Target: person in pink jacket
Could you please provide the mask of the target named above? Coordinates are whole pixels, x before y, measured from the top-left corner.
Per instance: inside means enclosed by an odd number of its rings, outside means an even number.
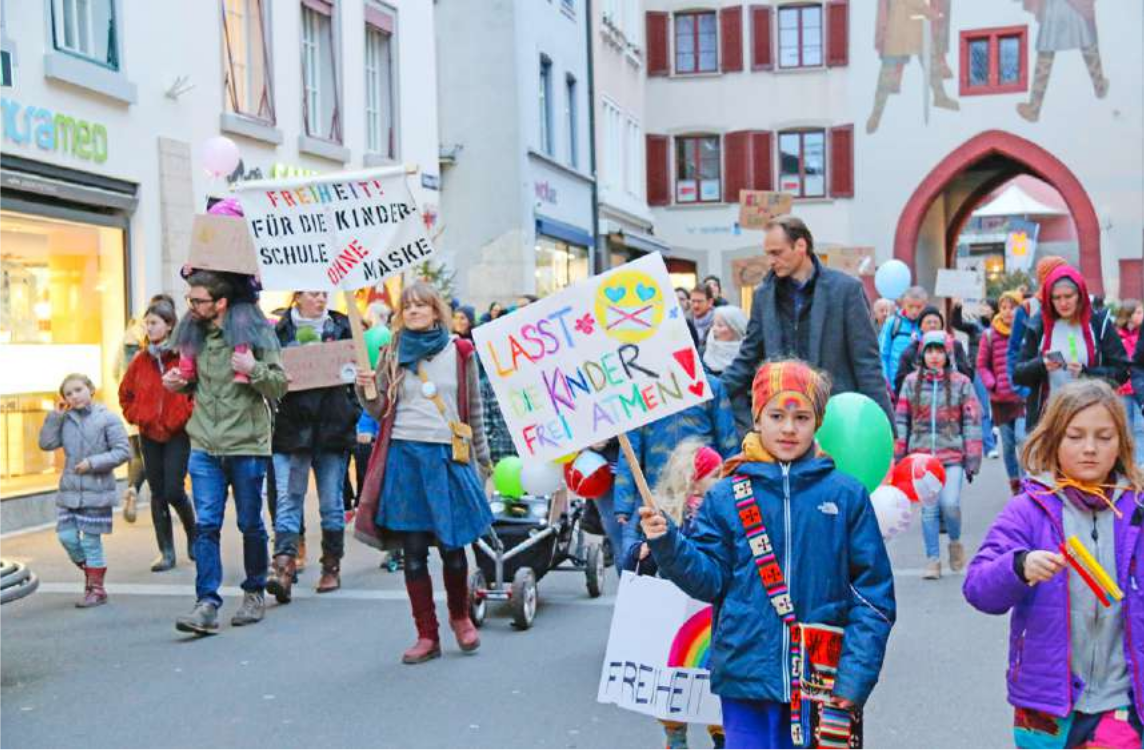
[[[1017,422],[1025,413],[1024,398],[1014,391],[1009,375],[1007,355],[1012,326],[1016,311],[1023,300],[1020,292],[1010,291],[1002,294],[998,302],[999,311],[988,329],[982,335],[977,357],[977,372],[988,394],[994,424],[1000,428],[1004,462],[1012,494],[1018,493],[1021,470],[1017,457]]]

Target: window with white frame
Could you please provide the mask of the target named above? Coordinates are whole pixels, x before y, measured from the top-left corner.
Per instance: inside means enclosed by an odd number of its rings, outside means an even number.
[[[365,113],[366,119],[367,151],[391,159],[396,159],[395,116],[395,83],[393,71],[393,46],[392,41],[394,26],[393,15],[371,5],[366,6],[365,53],[364,63],[366,91]]]
[[[676,203],[715,202],[721,201],[721,150],[720,137],[716,135],[676,136]]]
[[[324,0],[302,0],[302,58],[303,80],[303,116],[306,136],[342,143],[342,132],[337,72],[333,17],[334,5]]]
[[[823,65],[823,13],[822,6],[818,4],[806,5],[779,7],[779,63],[781,68],[817,67]]]
[[[626,163],[624,185],[626,192],[635,197],[639,197],[644,183],[643,166],[643,154],[644,142],[641,126],[634,119],[628,118],[625,123],[625,159]]]
[[[266,32],[268,22],[264,0],[223,0],[223,62],[225,89],[225,108],[230,112],[274,123],[275,117],[268,36]]]
[[[601,156],[603,184],[610,189],[618,189],[624,184],[624,149],[623,116],[620,110],[609,99],[602,99],[604,133],[603,152]]]
[[[779,133],[780,179],[780,191],[799,197],[824,197],[826,193],[826,135],[823,129],[784,131]]]
[[[118,38],[117,20],[115,16],[114,0],[52,0],[53,41],[55,49],[75,55],[114,70],[119,70]]]
[[[578,167],[578,129],[577,86],[577,80],[569,73],[566,77],[566,120],[568,136],[568,164],[574,168]]]
[[[539,113],[539,143],[541,151],[550,156],[554,155],[552,111],[552,89],[551,85],[552,71],[552,62],[546,55],[541,55],[539,73],[539,89],[538,93]]]

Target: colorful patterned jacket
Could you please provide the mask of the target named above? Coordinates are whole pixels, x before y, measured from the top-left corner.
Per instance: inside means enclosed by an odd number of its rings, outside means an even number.
[[[897,437],[895,444],[895,461],[910,453],[918,452],[934,455],[946,466],[962,465],[968,475],[979,473],[982,456],[981,407],[976,397],[972,383],[965,375],[948,369],[941,371],[928,370],[911,373],[905,381],[896,407]],[[917,387],[918,377],[922,378],[921,389]],[[949,382],[947,403],[947,377]]]

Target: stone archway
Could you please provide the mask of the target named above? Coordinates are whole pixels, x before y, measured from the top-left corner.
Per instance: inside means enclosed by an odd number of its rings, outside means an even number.
[[[1099,221],[1089,196],[1074,173],[1058,159],[1043,148],[1028,140],[1000,130],[990,130],[979,134],[958,147],[933,168],[917,187],[907,202],[898,221],[894,244],[894,256],[914,268],[920,230],[929,208],[955,178],[986,159],[995,159],[1003,166],[964,201],[946,227],[946,263],[950,263],[951,239],[955,240],[962,226],[976,206],[992,189],[1018,174],[1030,174],[1053,186],[1065,200],[1076,227],[1081,273],[1087,278],[1091,293],[1103,294],[1103,284]]]

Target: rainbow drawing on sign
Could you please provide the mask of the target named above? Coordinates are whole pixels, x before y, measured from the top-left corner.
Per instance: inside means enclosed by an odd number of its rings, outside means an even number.
[[[678,667],[705,669],[709,668],[709,651],[712,627],[712,607],[708,606],[691,616],[680,628],[672,642],[668,657],[668,667]]]

